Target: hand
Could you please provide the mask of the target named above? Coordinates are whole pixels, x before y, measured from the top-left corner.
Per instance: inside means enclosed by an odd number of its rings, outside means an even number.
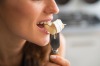
[[[65,59],[60,56],[56,55],[52,55],[51,54],[50,59],[52,62],[45,63],[47,64],[44,66],[70,66],[70,65],[69,61]]]

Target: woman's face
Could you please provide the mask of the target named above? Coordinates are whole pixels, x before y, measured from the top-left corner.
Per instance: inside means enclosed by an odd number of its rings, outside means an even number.
[[[16,35],[21,38],[25,38],[24,39],[32,42],[37,44],[38,45],[42,46],[46,45],[49,41],[49,33],[44,29],[43,25],[37,25],[38,23],[51,21],[53,18],[53,14],[55,14],[59,12],[59,10],[55,2],[55,0],[5,0],[5,1],[0,8],[1,8],[1,16],[3,21],[1,21],[5,24],[3,25],[6,26],[8,31],[10,32],[10,34]]]

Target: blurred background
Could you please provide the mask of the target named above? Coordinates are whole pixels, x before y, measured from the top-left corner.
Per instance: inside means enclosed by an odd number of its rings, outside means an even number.
[[[56,0],[57,3],[60,10],[60,13],[58,15],[54,15],[54,17],[55,19],[60,18],[63,22],[63,23],[67,24],[65,28],[63,29],[62,33],[64,34],[66,42],[66,46],[65,47],[66,49],[65,54],[65,58],[69,60],[71,64],[71,66],[100,66],[100,0]]]

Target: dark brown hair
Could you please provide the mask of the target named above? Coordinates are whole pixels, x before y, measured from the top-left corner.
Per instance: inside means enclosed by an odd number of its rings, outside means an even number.
[[[4,1],[5,0],[0,0],[0,6]]]
[[[23,56],[22,65],[20,66],[42,66],[45,62],[49,60],[49,56],[51,48],[50,50],[50,44],[47,45],[43,47],[37,45],[30,42],[26,42],[25,47],[23,49]]]

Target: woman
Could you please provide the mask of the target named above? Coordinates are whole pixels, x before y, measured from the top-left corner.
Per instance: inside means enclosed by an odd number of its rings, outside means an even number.
[[[48,32],[44,29],[43,25],[39,24],[42,22],[48,22],[53,20],[53,14],[57,14],[59,11],[59,10],[54,0],[0,0],[1,1],[0,4],[0,66],[69,66],[69,62],[63,58],[57,55],[50,55],[50,60],[52,61],[49,61],[50,45],[48,44],[49,42],[49,37],[50,37]]]

